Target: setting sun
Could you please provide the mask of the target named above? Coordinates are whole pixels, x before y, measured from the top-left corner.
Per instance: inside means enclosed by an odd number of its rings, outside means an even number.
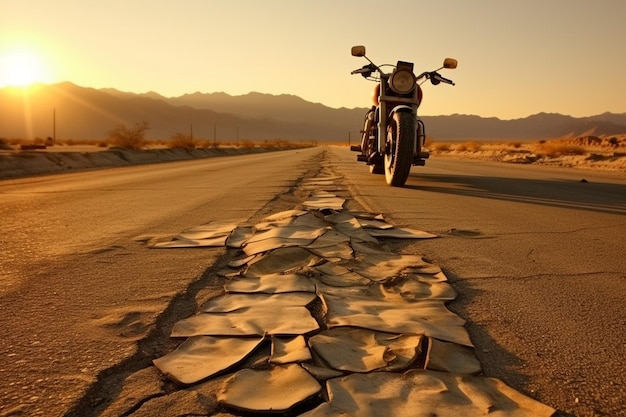
[[[26,50],[16,50],[4,53],[0,57],[0,86],[13,86],[20,87],[27,86],[33,83],[44,81],[47,76],[44,65],[40,58],[33,52]]]

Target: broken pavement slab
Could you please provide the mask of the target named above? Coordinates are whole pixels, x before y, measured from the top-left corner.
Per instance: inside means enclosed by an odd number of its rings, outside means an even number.
[[[193,384],[230,368],[241,361],[261,344],[265,338],[242,338],[224,337],[197,336],[189,338],[174,351],[153,361],[154,365],[165,375],[176,382],[183,384]]]
[[[312,360],[311,352],[310,351],[305,338],[301,335],[289,338],[273,336],[272,339],[272,346],[269,363],[279,365],[283,364],[308,362]]]
[[[217,397],[219,402],[231,407],[245,411],[254,412],[269,412],[278,413],[286,411],[321,391],[322,387],[314,377],[297,364],[283,366],[277,366],[267,370],[258,370],[244,369],[234,374],[224,383],[224,387]]]
[[[297,274],[270,274],[256,277],[242,277],[238,279],[229,281],[225,285],[226,291],[232,293],[259,293],[276,294],[290,292],[309,292],[314,293],[316,290],[314,282],[305,276]]]
[[[228,224],[224,225],[216,224],[204,224],[184,231],[168,240],[154,243],[151,247],[156,248],[181,248],[204,247],[223,247],[226,243],[228,237],[237,226],[236,224]]]
[[[344,377],[327,380],[326,384],[329,401],[308,412],[301,414],[301,417],[341,417],[348,416],[371,417],[389,416],[400,417],[429,416],[452,417],[476,417],[488,415],[518,417],[549,417],[555,412],[553,408],[533,400],[519,393],[498,380],[494,378],[461,376],[433,371],[411,370],[403,374],[380,372],[353,374]]]
[[[331,368],[345,372],[397,371],[405,369],[416,360],[417,355],[419,355],[422,335],[382,333],[360,328],[342,327],[325,330],[309,338],[309,344]]]
[[[281,412],[289,416],[301,415],[293,408],[302,403],[310,404],[310,410],[302,415],[413,416],[417,412],[429,415],[472,416],[492,412],[502,416],[549,416],[554,410],[518,393],[496,380],[470,376],[481,372],[464,321],[444,306],[457,295],[439,266],[428,263],[418,256],[392,253],[377,239],[398,238],[422,239],[437,237],[431,233],[389,225],[380,214],[343,212],[345,200],[325,191],[313,191],[303,205],[307,210],[294,209],[268,216],[253,226],[225,225],[228,235],[210,236],[215,226],[194,228],[175,237],[170,244],[181,244],[190,238],[224,239],[226,247],[239,251],[244,256],[227,264],[235,270],[220,275],[227,278],[223,294],[210,300],[199,308],[199,313],[174,324],[171,337],[188,337],[179,349],[155,361],[166,376],[179,383],[197,378],[212,378],[200,375],[182,376],[174,372],[176,364],[190,372],[208,373],[205,365],[228,355],[212,342],[205,345],[196,341],[221,339],[244,344],[271,339],[271,352],[266,348],[254,349],[253,357],[244,363],[234,358],[224,360],[234,372],[222,386],[217,398],[224,406],[247,413]],[[312,187],[336,183],[319,179],[306,182]],[[326,380],[326,400],[320,395],[321,385]]]

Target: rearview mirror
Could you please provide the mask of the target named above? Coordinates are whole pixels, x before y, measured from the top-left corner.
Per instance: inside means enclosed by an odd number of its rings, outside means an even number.
[[[449,69],[453,69],[457,68],[457,64],[458,64],[457,60],[452,58],[446,58],[444,59],[443,68]]]
[[[353,56],[357,57],[361,57],[365,56],[366,50],[364,46],[353,46],[351,50],[352,57]]]

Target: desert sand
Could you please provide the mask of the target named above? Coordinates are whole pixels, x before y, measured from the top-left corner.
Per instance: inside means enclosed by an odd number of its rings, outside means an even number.
[[[587,136],[569,139],[557,139],[525,143],[521,142],[496,143],[475,141],[459,143],[427,143],[433,157],[447,157],[461,159],[477,159],[522,164],[536,164],[593,170],[626,172],[626,135],[599,138],[595,136]]]

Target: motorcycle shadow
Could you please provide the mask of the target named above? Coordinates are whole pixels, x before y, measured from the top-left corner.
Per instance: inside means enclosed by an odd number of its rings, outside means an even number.
[[[598,212],[609,214],[626,214],[626,185],[609,183],[595,183],[582,179],[578,181],[554,179],[537,179],[455,175],[423,174],[411,176],[404,188],[414,190],[505,201]]]

